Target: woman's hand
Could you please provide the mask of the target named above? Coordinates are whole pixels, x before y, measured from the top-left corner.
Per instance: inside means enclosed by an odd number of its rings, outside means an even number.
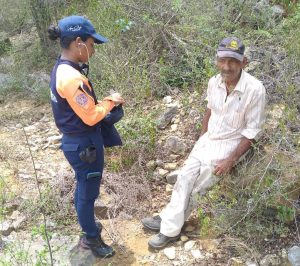
[[[125,102],[126,101],[122,98],[120,93],[115,92],[111,94],[108,98],[114,102],[116,106],[120,104],[124,104]]]

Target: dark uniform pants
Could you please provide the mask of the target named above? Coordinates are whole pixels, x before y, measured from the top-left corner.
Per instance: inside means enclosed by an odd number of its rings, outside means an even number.
[[[98,130],[80,135],[72,135],[64,134],[62,138],[62,144],[61,148],[63,151],[65,156],[75,172],[76,182],[76,187],[74,201],[79,223],[83,231],[89,237],[96,237],[101,233],[95,223],[94,210],[94,204],[96,199],[99,195],[100,183],[102,175],[104,160],[103,141],[100,128]],[[80,153],[89,147],[96,147],[96,154],[95,161],[91,162],[85,162],[79,157]]]

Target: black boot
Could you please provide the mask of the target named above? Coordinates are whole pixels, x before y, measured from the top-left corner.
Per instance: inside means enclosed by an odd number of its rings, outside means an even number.
[[[80,246],[85,249],[90,249],[95,256],[98,257],[104,258],[113,256],[115,253],[115,252],[112,247],[109,246],[105,244],[101,238],[101,236],[95,238],[85,237],[87,236],[82,236],[80,240]]]

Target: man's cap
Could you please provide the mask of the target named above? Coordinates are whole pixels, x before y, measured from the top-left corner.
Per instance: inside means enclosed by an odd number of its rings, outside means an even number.
[[[244,58],[244,55],[245,47],[242,41],[235,37],[226,37],[228,38],[224,38],[220,43],[217,50],[217,57],[221,58],[225,57],[229,57],[234,58],[242,62]]]
[[[69,16],[62,19],[58,22],[58,26],[60,30],[60,35],[61,39],[64,37],[76,37],[89,36],[93,38],[94,38],[96,44],[99,44],[109,42],[106,38],[101,35],[97,33],[94,27],[90,21],[86,18],[82,16]]]

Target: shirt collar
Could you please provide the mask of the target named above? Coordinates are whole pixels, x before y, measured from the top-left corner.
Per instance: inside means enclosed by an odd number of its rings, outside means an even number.
[[[244,80],[245,76],[245,72],[242,68],[241,73],[241,75],[239,80],[237,84],[233,90],[233,91],[237,91],[243,93],[244,93],[245,89]],[[223,83],[222,78],[220,74],[220,78],[218,86],[223,88],[226,89],[224,82]]]

